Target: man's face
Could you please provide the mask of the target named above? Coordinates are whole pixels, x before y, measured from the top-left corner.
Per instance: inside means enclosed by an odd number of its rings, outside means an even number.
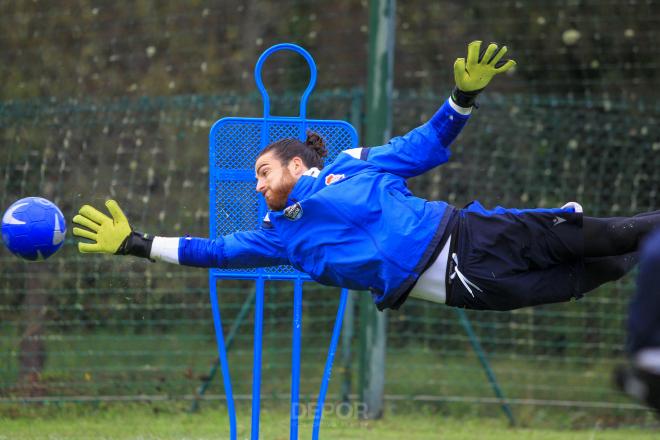
[[[276,158],[273,152],[268,152],[259,157],[256,162],[255,167],[257,182],[256,190],[264,196],[269,209],[277,211],[285,208],[287,199],[290,193],[300,176],[305,171],[301,167],[301,162],[299,158],[293,158],[287,166],[283,166],[280,160]]]

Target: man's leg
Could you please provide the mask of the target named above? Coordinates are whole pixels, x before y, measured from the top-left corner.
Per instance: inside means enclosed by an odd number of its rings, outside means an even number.
[[[660,412],[660,232],[656,232],[644,243],[641,253],[640,269],[637,281],[637,291],[630,304],[628,322],[628,348],[631,359],[631,367],[618,369],[615,378],[618,386],[624,391],[649,405]]]
[[[631,217],[598,218],[594,217],[583,217],[584,243],[584,257],[603,257],[627,254],[637,250],[640,242],[646,235],[655,229],[660,227],[660,210],[641,214]]]
[[[608,257],[588,258],[585,259],[585,269],[583,278],[580,287],[581,293],[586,293],[600,286],[605,283],[615,281],[621,278],[634,268],[639,259],[639,252],[633,252],[627,254]]]

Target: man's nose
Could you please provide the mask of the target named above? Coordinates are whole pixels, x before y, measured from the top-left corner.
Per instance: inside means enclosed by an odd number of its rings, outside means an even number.
[[[265,185],[264,184],[261,179],[258,179],[257,182],[256,187],[256,191],[261,193],[263,190]]]

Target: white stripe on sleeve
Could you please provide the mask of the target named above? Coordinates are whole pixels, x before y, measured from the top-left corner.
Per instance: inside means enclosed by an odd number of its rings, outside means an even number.
[[[472,111],[472,107],[467,108],[459,106],[452,100],[454,99],[449,98],[448,101],[453,110],[454,110],[460,114],[465,115],[470,115]]]
[[[175,264],[179,264],[179,237],[160,237],[156,236],[153,241],[150,256],[151,259],[162,261]]]
[[[343,153],[345,153],[357,159],[360,159],[361,153],[363,149],[364,148],[351,148],[353,149],[344,150]]]

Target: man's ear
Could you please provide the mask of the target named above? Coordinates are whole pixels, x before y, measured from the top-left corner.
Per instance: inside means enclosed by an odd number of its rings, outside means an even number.
[[[300,176],[301,175],[308,170],[303,161],[301,158],[296,156],[291,159],[288,166],[290,171],[292,175],[296,176]]]

